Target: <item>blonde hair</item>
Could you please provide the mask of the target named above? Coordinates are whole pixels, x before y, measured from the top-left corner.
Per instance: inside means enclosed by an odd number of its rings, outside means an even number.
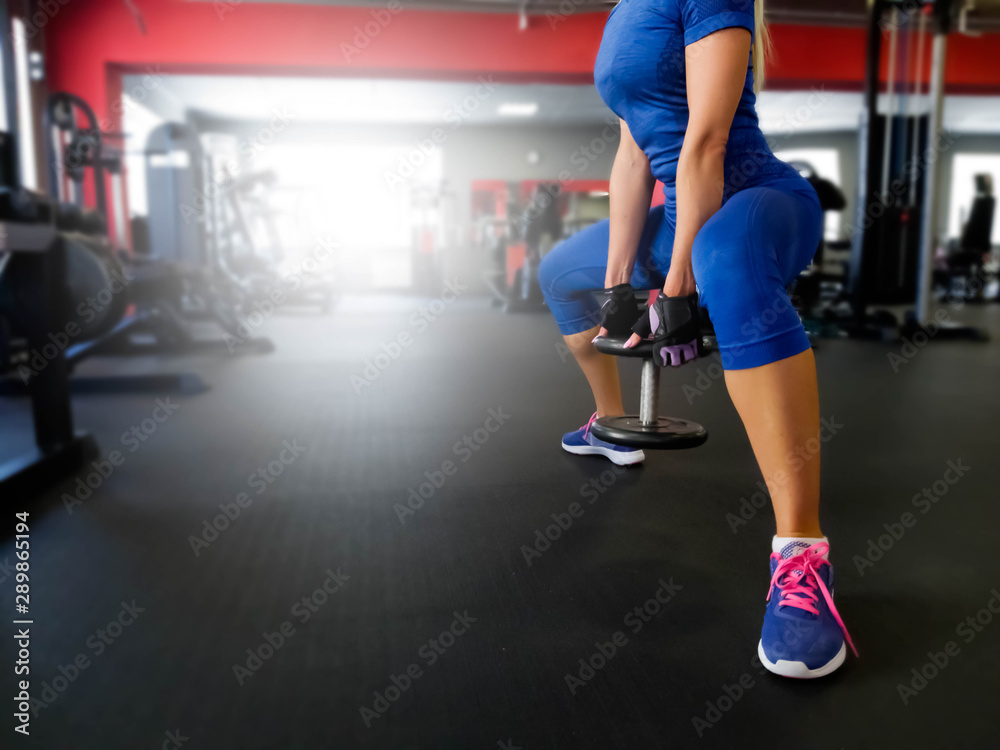
[[[771,42],[765,19],[764,0],[755,0],[754,17],[755,32],[752,53],[752,63],[755,94],[759,94],[764,85],[766,61],[771,49]]]

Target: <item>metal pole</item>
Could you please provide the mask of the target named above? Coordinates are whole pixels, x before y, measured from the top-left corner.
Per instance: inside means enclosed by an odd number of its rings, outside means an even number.
[[[931,276],[937,229],[937,180],[938,142],[942,123],[944,100],[944,76],[947,51],[947,31],[939,31],[934,35],[930,89],[930,107],[927,148],[925,154],[926,164],[922,221],[922,229],[918,276],[918,284],[915,315],[917,323],[921,324],[929,320],[931,289]]]
[[[116,239],[119,245],[124,244],[126,235],[123,194],[122,175],[120,172],[111,172],[112,184],[112,194],[114,219]],[[122,158],[124,161],[124,154],[122,154]]]
[[[853,325],[859,326],[865,318],[868,296],[867,268],[869,264],[869,250],[874,243],[871,235],[875,228],[870,225],[869,212],[878,195],[879,183],[877,177],[881,162],[875,131],[878,115],[878,105],[880,82],[879,78],[882,41],[880,23],[885,6],[885,0],[871,0],[869,10],[865,84],[865,106],[860,120],[859,157],[859,199],[856,207],[849,267],[848,287],[852,311]]]
[[[924,66],[926,27],[926,15],[918,10],[918,44],[916,66],[913,85],[913,103],[918,104],[923,87],[922,79]],[[919,149],[918,143],[919,135],[917,105],[912,113],[911,165],[917,165]],[[916,205],[917,197],[917,179],[911,179],[908,205],[912,206]]]
[[[644,425],[656,424],[658,420],[659,382],[659,369],[651,357],[643,360],[641,379],[640,404],[640,423]]]
[[[889,196],[890,170],[892,151],[896,97],[896,79],[897,50],[899,30],[899,8],[893,7],[891,11],[889,65],[887,83],[887,108],[883,138],[883,161],[881,179],[881,196]]]

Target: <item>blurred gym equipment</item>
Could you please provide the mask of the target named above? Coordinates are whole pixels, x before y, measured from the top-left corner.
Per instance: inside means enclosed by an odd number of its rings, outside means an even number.
[[[33,496],[76,471],[87,457],[97,454],[97,444],[89,435],[75,431],[70,401],[69,369],[64,352],[73,332],[65,327],[71,295],[68,282],[67,244],[58,233],[54,208],[46,198],[21,188],[16,129],[18,104],[12,78],[15,70],[10,46],[5,39],[0,45],[3,76],[2,106],[10,132],[0,132],[0,375],[17,378],[30,397],[35,444],[0,462],[0,497],[10,500]],[[101,278],[106,269],[99,266],[88,267],[85,261],[80,269]],[[0,5],[0,28],[10,28],[6,5]]]
[[[164,262],[148,255],[133,256],[113,247],[107,233],[106,176],[110,171],[118,232],[124,231],[120,217],[125,205],[120,192],[121,150],[107,147],[106,140],[121,138],[120,134],[101,132],[95,113],[85,101],[71,94],[59,93],[50,96],[45,111],[45,131],[51,135],[48,141],[50,194],[57,203],[57,220],[69,249],[71,308],[86,319],[89,310],[96,310],[97,320],[91,321],[66,353],[70,367],[90,356],[165,354],[199,351],[217,351],[228,348],[226,341],[201,339],[185,315],[185,301],[195,289],[210,295],[197,272],[186,269],[179,263]],[[207,388],[198,376],[188,373],[73,379],[73,389],[102,391],[143,390],[196,392]],[[83,207],[88,177],[96,204],[96,210]],[[230,335],[239,337],[239,322],[234,318],[221,327]]]
[[[825,251],[827,246],[826,239],[822,237],[812,263],[792,284],[791,295],[793,304],[799,313],[809,333],[823,335],[831,333],[831,328],[824,319],[825,310],[843,301],[847,274],[846,264],[839,268],[826,261]],[[823,212],[842,212],[847,206],[846,198],[840,188],[832,182],[820,176],[812,164],[802,161],[789,162],[815,189]]]
[[[232,336],[241,338],[240,319],[261,299],[251,280],[242,276],[227,263],[231,255],[221,241],[229,237],[218,228],[226,222],[220,186],[207,179],[206,159],[197,133],[189,126],[168,122],[154,129],[148,136],[143,153],[145,161],[149,213],[142,231],[148,238],[147,259],[174,267],[183,279],[183,291],[177,312],[180,319],[211,320]],[[274,347],[266,339],[247,340],[252,349],[265,353]]]
[[[277,213],[269,200],[269,192],[277,185],[278,177],[273,171],[266,170],[237,177],[219,189],[224,202],[216,211],[215,239],[220,257],[225,256],[224,263],[236,275],[243,287],[249,289],[252,299],[270,298],[277,293],[283,295],[284,303],[316,307],[322,315],[330,312],[334,299],[334,279],[332,273],[316,271],[306,275],[292,288],[285,280],[296,271],[295,259],[290,258],[283,245],[277,221]]]
[[[938,240],[936,221],[938,198],[936,185],[938,144],[941,133],[947,44],[956,10],[951,0],[917,3],[896,0],[874,0],[870,5],[866,81],[866,104],[860,139],[860,182],[862,189],[855,219],[849,278],[850,312],[837,320],[850,335],[894,340],[924,329],[931,319],[931,271]],[[933,339],[984,339],[986,334],[973,327],[934,323]],[[879,110],[884,30],[889,37],[888,78],[884,113]],[[926,101],[922,95],[926,35],[929,27],[932,38],[931,78]],[[888,309],[871,310],[872,306],[911,305],[902,322]]]

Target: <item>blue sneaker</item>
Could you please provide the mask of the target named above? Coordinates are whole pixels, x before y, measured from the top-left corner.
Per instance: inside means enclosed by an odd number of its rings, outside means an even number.
[[[606,442],[599,439],[590,432],[590,427],[597,418],[596,411],[586,425],[573,432],[567,433],[562,437],[562,446],[564,450],[577,455],[602,455],[618,465],[626,466],[643,462],[645,457],[643,451]]]
[[[825,556],[829,549],[829,543],[821,542],[811,546],[796,548],[788,558],[774,552],[770,557],[771,581],[758,654],[763,666],[773,673],[787,677],[809,679],[830,674],[843,664],[848,643],[856,657],[857,651],[833,602],[833,568]]]

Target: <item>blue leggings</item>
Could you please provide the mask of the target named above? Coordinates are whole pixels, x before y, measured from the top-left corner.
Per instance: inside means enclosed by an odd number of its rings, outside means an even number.
[[[823,215],[814,189],[803,179],[794,177],[743,190],[732,195],[698,233],[691,256],[701,306],[707,309],[715,329],[724,369],[733,370],[757,367],[799,354],[810,347],[802,324],[790,301],[786,288],[813,259],[821,238]],[[594,292],[603,289],[608,258],[609,220],[602,220],[558,244],[543,259],[538,273],[542,291],[563,335],[571,335],[592,329],[600,321],[599,304]],[[651,210],[640,240],[631,285],[637,289],[662,288],[670,263],[674,239],[674,224],[662,205]]]

